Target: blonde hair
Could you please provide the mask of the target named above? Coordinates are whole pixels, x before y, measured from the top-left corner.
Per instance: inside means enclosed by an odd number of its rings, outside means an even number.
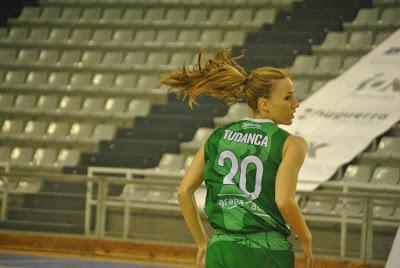
[[[196,99],[199,95],[205,94],[223,100],[229,105],[236,103],[243,97],[245,97],[250,107],[255,113],[258,109],[257,101],[259,97],[269,98],[272,90],[275,85],[275,81],[281,79],[288,78],[287,74],[279,69],[271,67],[262,67],[255,69],[248,75],[244,69],[235,61],[243,56],[235,57],[230,57],[226,55],[227,49],[223,49],[217,53],[215,57],[206,61],[204,58],[204,51],[200,51],[198,55],[198,62],[191,69],[184,64],[182,70],[176,71],[162,75],[159,84],[170,86],[172,90],[175,90],[180,98],[184,99],[188,98],[189,107],[193,108],[193,104],[197,104]]]

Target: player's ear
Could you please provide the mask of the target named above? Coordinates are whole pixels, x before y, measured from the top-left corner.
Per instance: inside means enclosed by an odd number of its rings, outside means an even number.
[[[259,98],[258,99],[258,111],[262,111],[269,112],[269,103],[268,99],[264,98],[265,97],[261,97]]]

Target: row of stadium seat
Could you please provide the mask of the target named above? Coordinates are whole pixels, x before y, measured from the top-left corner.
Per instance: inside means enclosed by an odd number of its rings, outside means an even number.
[[[160,65],[169,65],[176,68],[182,66],[183,63],[190,64],[194,63],[197,59],[197,55],[191,52],[173,52],[175,53],[164,52],[129,51],[127,52],[121,51],[107,51],[105,52],[101,50],[61,50],[49,49],[27,48],[15,49],[17,48],[5,48],[0,51],[0,63],[14,63],[18,64],[25,63],[33,63],[45,65],[49,64],[54,66],[54,64],[61,66],[70,66],[72,65],[81,67],[95,65],[103,65],[104,67],[116,65],[121,66],[145,65],[148,67],[156,67]]]
[[[318,198],[314,197],[307,200],[301,209],[307,215],[316,215],[328,217],[330,216],[339,217],[343,214],[346,207],[346,213],[348,217],[360,218],[364,216],[365,208],[364,210],[364,205],[361,200],[355,199],[349,199],[345,200],[341,198],[339,200],[334,198]],[[397,221],[400,220],[400,207],[396,204],[390,201],[376,201],[373,206],[373,215],[372,215],[374,219],[389,220]]]
[[[14,113],[12,114],[22,113],[31,114],[33,117],[47,112],[63,114],[63,116],[77,116],[81,115],[83,118],[85,115],[109,117],[113,116],[120,117],[126,117],[131,119],[135,116],[144,116],[149,112],[151,104],[150,101],[135,99],[131,99],[123,97],[117,98],[91,97],[84,98],[80,96],[61,96],[45,94],[46,95],[38,95],[24,94],[16,95],[4,93],[5,94],[0,94],[0,113]]]
[[[313,46],[312,50],[316,53],[333,53],[337,54],[352,53],[364,53],[378,45],[389,36],[392,32],[384,31],[378,32],[375,36],[372,31],[361,31],[357,32],[329,32],[326,37],[324,41],[321,45],[317,46]]]
[[[18,20],[23,21],[58,22],[89,23],[93,22],[97,24],[113,22],[122,23],[120,24],[136,22],[145,23],[165,23],[169,22],[183,24],[181,23],[195,25],[201,23],[217,24],[228,23],[236,25],[243,23],[251,23],[260,25],[266,22],[273,22],[275,14],[275,9],[254,9],[248,8],[236,9],[222,8],[218,9],[196,8],[191,9],[181,8],[110,8],[90,8],[68,7],[61,8],[59,7],[31,7],[24,9]]]
[[[155,30],[153,29],[139,29],[141,30],[125,29],[116,30],[110,29],[93,29],[92,27],[84,28],[59,28],[35,27],[31,28],[27,27],[12,27],[8,33],[3,28],[0,34],[8,39],[3,39],[0,43],[4,45],[11,44],[23,40],[29,44],[35,45],[44,44],[42,45],[57,44],[60,42],[65,42],[71,46],[76,45],[84,45],[91,46],[104,43],[109,45],[118,47],[125,44],[130,46],[149,47],[160,45],[179,48],[185,45],[196,45],[200,47],[208,45],[214,42],[221,42],[227,46],[243,42],[245,34],[242,30],[230,30],[226,31],[218,29],[201,30],[195,29],[186,29],[182,30],[168,29]]]
[[[60,150],[52,148],[40,148],[24,147],[20,147],[0,146],[0,162],[6,162],[11,165],[15,165],[25,167],[57,168],[61,168],[67,165],[76,165],[79,161],[80,151],[75,149],[62,149]]]
[[[396,28],[400,26],[400,8],[383,9],[375,8],[371,8],[369,9],[360,9],[355,19],[351,22],[344,23],[345,29],[361,29],[366,28],[370,29],[379,28],[384,28],[390,26]]]
[[[150,91],[156,87],[159,75],[142,75],[138,76],[130,73],[114,75],[113,73],[100,73],[56,72],[34,71],[30,72],[26,71],[7,71],[2,80],[1,71],[0,72],[0,89],[16,88],[18,87],[31,90],[40,89],[38,90],[45,89],[50,94],[56,94],[61,92],[66,95],[76,92],[76,90],[85,91],[95,93],[96,91],[105,92],[142,93]]]
[[[40,142],[49,144],[53,142],[69,143],[71,146],[74,143],[84,143],[97,144],[100,140],[111,139],[115,135],[116,129],[115,125],[111,124],[99,124],[95,125],[90,123],[83,123],[55,122],[39,121],[32,120],[26,121],[15,119],[6,119],[2,124],[0,135],[0,140],[4,142],[7,139],[28,143]]]

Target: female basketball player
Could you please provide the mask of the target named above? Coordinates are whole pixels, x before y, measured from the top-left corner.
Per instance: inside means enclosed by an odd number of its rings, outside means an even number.
[[[223,100],[232,105],[244,96],[254,116],[222,126],[215,130],[202,148],[198,151],[179,188],[178,198],[185,220],[198,248],[197,257],[197,266],[239,268],[258,267],[277,267],[287,268],[294,267],[294,257],[292,246],[287,239],[290,232],[287,222],[297,235],[304,251],[307,267],[311,267],[314,261],[312,250],[312,237],[295,199],[295,193],[298,175],[307,151],[306,141],[301,137],[292,135],[277,126],[278,124],[291,125],[295,110],[299,105],[294,95],[293,84],[286,74],[279,69],[264,67],[253,70],[249,75],[231,58],[221,51],[212,59],[205,61],[202,53],[199,54],[198,63],[191,69],[187,69],[184,65],[183,70],[164,75],[160,82],[177,90],[179,97],[188,97],[190,108],[200,94],[206,94]],[[216,231],[210,240],[205,232],[194,197],[194,193],[204,180],[207,190],[205,212],[211,225]]]

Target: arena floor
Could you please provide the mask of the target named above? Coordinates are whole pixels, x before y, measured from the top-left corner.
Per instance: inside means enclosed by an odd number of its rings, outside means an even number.
[[[51,254],[28,252],[0,251],[0,268],[22,268],[20,267],[28,268],[48,268],[52,267],[63,268],[63,267],[68,268],[72,267],[77,268],[130,268],[157,268],[180,267],[185,267],[172,264],[164,265],[166,264],[157,264],[140,261],[122,259],[94,257],[69,255],[63,254]]]

